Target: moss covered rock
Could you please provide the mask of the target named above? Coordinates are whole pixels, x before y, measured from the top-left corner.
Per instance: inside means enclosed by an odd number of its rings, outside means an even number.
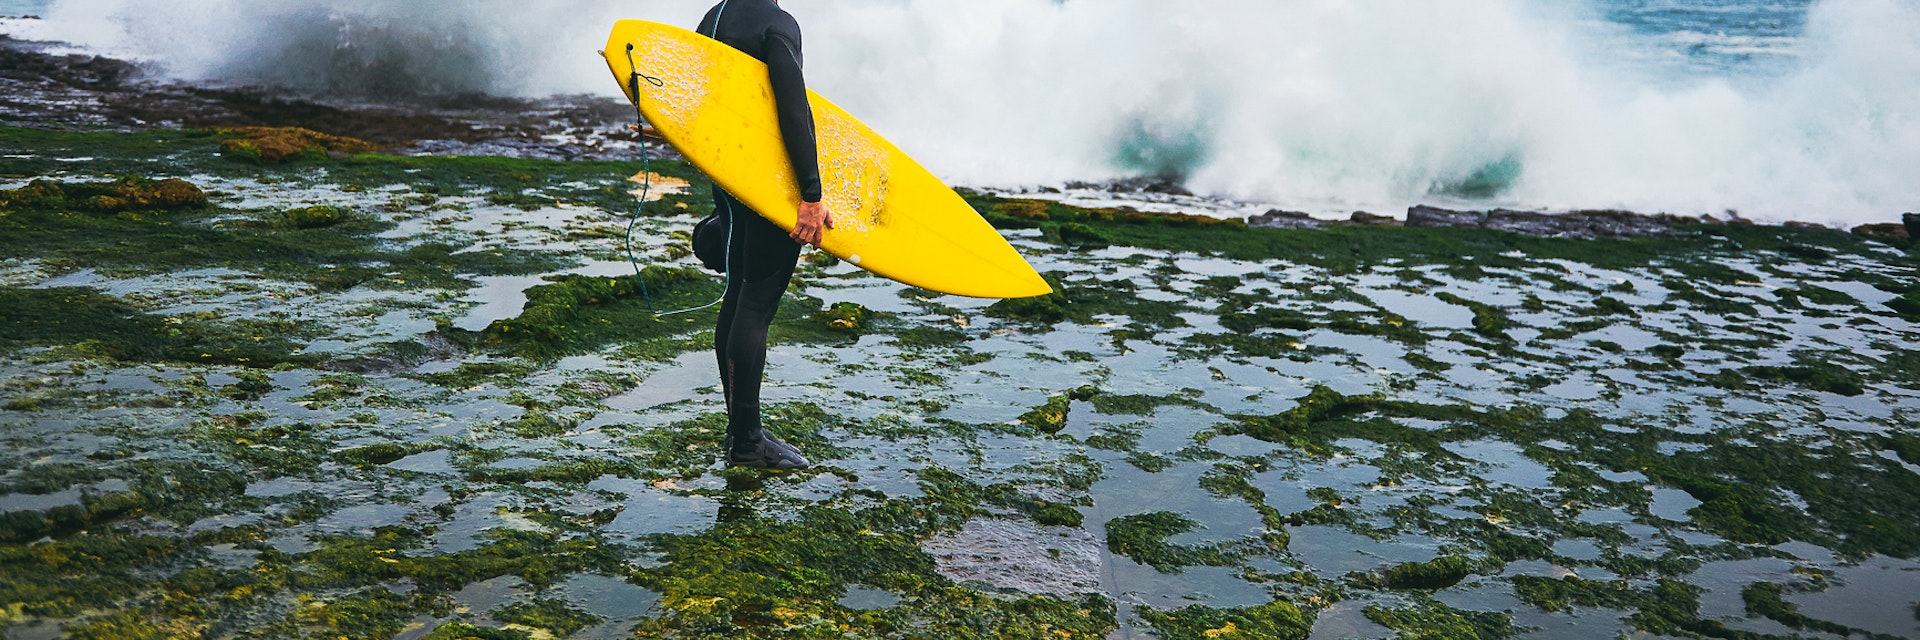
[[[278,164],[290,159],[313,158],[324,158],[334,154],[347,155],[371,153],[378,150],[377,146],[362,140],[326,134],[300,127],[242,127],[221,130],[221,134],[233,136],[221,143],[222,155],[263,164]]]

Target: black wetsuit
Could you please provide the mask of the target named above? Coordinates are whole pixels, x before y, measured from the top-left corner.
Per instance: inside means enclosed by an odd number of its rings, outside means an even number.
[[[715,348],[729,413],[728,435],[735,454],[753,450],[762,439],[760,389],[766,361],[767,332],[791,278],[802,246],[781,229],[716,186],[713,191],[716,209],[729,224],[728,287],[720,310],[715,335]],[[801,37],[798,23],[771,0],[726,0],[708,11],[697,30],[767,63],[782,135],[803,200],[818,203],[821,192],[814,127],[801,68]]]

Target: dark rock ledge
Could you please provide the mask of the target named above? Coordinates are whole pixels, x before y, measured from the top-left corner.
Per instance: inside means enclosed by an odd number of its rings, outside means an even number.
[[[1401,226],[1433,228],[1443,227],[1492,229],[1543,237],[1582,239],[1644,237],[1663,235],[1682,223],[1733,224],[1754,224],[1730,211],[1726,220],[1711,216],[1689,217],[1666,214],[1646,214],[1616,210],[1583,210],[1555,213],[1501,209],[1486,211],[1459,211],[1417,204],[1408,210],[1405,221],[1362,211],[1353,212],[1348,220],[1324,220],[1303,213],[1275,209],[1246,219],[1247,226],[1261,228],[1312,229],[1336,226]],[[1879,239],[1904,241],[1920,235],[1920,213],[1906,213],[1903,222],[1861,225],[1852,229],[1853,234]],[[1784,226],[1806,228],[1828,228],[1814,223],[1788,222]]]

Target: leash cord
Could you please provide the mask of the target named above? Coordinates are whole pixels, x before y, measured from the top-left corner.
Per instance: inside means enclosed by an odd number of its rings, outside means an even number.
[[[732,211],[728,203],[728,234],[725,255],[726,288],[720,297],[710,303],[694,307],[662,312],[655,308],[642,268],[633,251],[633,235],[650,193],[651,172],[650,167],[650,148],[643,128],[645,124],[644,114],[636,118],[643,159],[642,186],[636,207],[624,234],[624,249],[635,274],[648,310],[657,317],[677,315],[706,309],[721,304],[732,285],[731,242],[733,228]],[[643,79],[656,88],[664,86],[663,80],[641,73],[633,59],[634,46],[630,43],[625,46],[630,69],[629,86],[636,108],[640,100],[639,83]]]

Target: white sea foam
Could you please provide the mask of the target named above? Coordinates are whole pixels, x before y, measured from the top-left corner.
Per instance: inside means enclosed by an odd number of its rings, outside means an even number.
[[[1544,207],[1615,207],[1694,214],[1736,208],[1749,217],[1840,222],[1880,221],[1920,207],[1920,8],[1910,0],[1824,0],[1810,10],[1806,32],[1795,44],[1765,41],[1767,51],[1793,50],[1791,70],[1754,77],[1677,76],[1629,62],[1648,46],[1580,4],[1545,0],[1202,0],[1177,5],[1141,0],[787,0],[805,28],[809,82],[951,181],[1006,186],[1160,173],[1179,175],[1197,192],[1327,210],[1362,207],[1384,212],[1451,194],[1481,198],[1478,203]],[[690,25],[707,8],[703,2],[328,0],[57,0],[45,19],[21,35],[56,39],[157,64],[178,78],[360,93],[480,91],[516,95],[582,92],[619,95],[593,52],[616,17],[637,17]]]

